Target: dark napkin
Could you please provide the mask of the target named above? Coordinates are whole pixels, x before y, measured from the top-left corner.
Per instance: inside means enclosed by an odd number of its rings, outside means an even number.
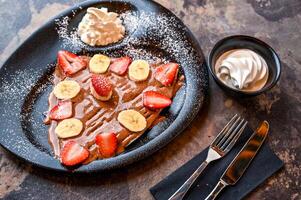
[[[265,142],[248,168],[245,173],[237,183],[235,186],[228,186],[222,191],[217,199],[234,200],[241,199],[262,183],[269,177],[283,166],[283,162],[275,155],[266,142]],[[237,154],[251,135],[252,135],[253,131],[251,128],[247,127],[236,144],[233,148],[224,158],[211,162],[204,171],[186,195],[184,199],[195,200],[205,199],[215,186],[227,167]],[[207,155],[208,148],[207,148],[167,177],[156,185],[149,190],[156,200],[167,200],[189,177],[205,159]]]

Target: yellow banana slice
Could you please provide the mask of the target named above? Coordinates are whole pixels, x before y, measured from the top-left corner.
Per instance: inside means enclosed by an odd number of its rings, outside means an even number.
[[[80,134],[83,128],[83,124],[80,120],[73,118],[69,118],[71,119],[66,119],[60,122],[55,129],[55,133],[57,134],[59,138],[67,138],[76,136]]]
[[[148,62],[144,60],[134,60],[129,67],[129,78],[134,81],[143,81],[147,79],[149,74],[150,68]]]
[[[133,132],[137,132],[141,131],[145,129],[147,125],[147,122],[144,116],[138,112],[134,110],[128,109],[130,110],[125,110],[120,112],[118,115],[117,119],[124,127]]]
[[[64,99],[62,100],[70,99],[76,96],[80,91],[80,85],[75,81],[69,80],[66,80],[59,82],[54,88],[53,92],[55,96],[59,99]]]
[[[100,74],[101,73],[105,73],[107,70],[110,64],[110,58],[104,55],[100,54],[95,54],[91,59],[89,63],[89,68],[92,73]]]

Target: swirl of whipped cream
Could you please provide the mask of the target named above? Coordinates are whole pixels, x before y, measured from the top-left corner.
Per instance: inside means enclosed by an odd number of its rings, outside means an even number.
[[[267,64],[265,60],[258,54],[251,50],[247,49],[238,49],[234,50],[230,50],[219,57],[216,63],[215,67],[215,71],[219,79],[226,84],[231,87],[237,89],[245,91],[255,91],[259,90],[264,87],[267,81],[269,72]]]
[[[125,29],[120,18],[118,18],[118,14],[113,12],[108,12],[108,8],[103,8],[99,9],[94,7],[88,7],[87,12],[78,26],[78,33],[80,37],[83,42],[92,46],[106,45],[117,42],[123,38],[125,33]]]

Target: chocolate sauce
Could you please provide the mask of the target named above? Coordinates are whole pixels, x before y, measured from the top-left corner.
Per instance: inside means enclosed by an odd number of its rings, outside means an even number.
[[[103,157],[98,152],[98,148],[94,141],[96,135],[105,132],[112,132],[116,133],[118,143],[117,154],[122,153],[127,146],[141,135],[147,130],[162,120],[160,115],[161,109],[151,110],[144,107],[142,97],[144,91],[153,90],[161,93],[170,98],[172,98],[181,86],[184,78],[183,76],[178,79],[176,79],[172,85],[168,87],[162,86],[154,77],[154,70],[160,63],[150,63],[150,67],[151,71],[147,80],[140,82],[135,82],[129,79],[128,75],[120,76],[110,72],[109,70],[104,75],[108,77],[113,87],[113,94],[111,100],[104,102],[100,101],[94,98],[90,92],[90,77],[91,75],[88,67],[75,74],[71,77],[65,77],[58,66],[55,68],[53,83],[55,85],[62,80],[69,79],[77,81],[81,87],[81,92],[74,98],[70,100],[73,102],[73,117],[82,121],[84,126],[81,134],[73,138],[62,139],[58,138],[54,131],[59,121],[50,120],[48,116],[45,120],[45,124],[50,124],[49,131],[49,142],[53,149],[55,156],[59,159],[61,149],[65,143],[71,140],[75,141],[89,149],[90,153],[89,158],[84,162],[86,164],[96,159],[100,159]],[[134,109],[142,114],[147,119],[147,127],[142,132],[131,132],[121,125],[117,120],[118,113],[126,109]],[[55,106],[59,100],[51,93],[49,97],[49,110]],[[81,56],[89,63],[89,57]]]

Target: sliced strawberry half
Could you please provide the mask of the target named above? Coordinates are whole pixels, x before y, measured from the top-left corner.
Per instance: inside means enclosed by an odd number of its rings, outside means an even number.
[[[57,58],[57,62],[59,66],[63,72],[66,76],[70,76],[75,73],[84,68],[87,64],[85,60],[74,54],[70,52],[63,50],[62,50],[58,52]]]
[[[115,73],[119,75],[124,75],[126,72],[132,60],[131,58],[126,56],[126,57],[117,58],[113,59],[112,60],[110,67],[110,70]]]
[[[55,106],[51,109],[49,115],[50,119],[59,120],[65,119],[71,117],[72,115],[72,102],[70,101],[64,101],[60,102]]]
[[[155,71],[155,79],[162,83],[165,86],[170,86],[173,82],[177,74],[179,66],[177,63],[166,63],[168,64],[164,64],[157,67]]]
[[[89,156],[89,152],[87,149],[76,142],[74,141],[68,141],[64,146],[61,153],[61,163],[67,166],[72,166],[80,164],[86,160]]]
[[[109,80],[105,76],[101,75],[99,75],[93,74],[91,78],[91,82],[94,89],[98,95],[102,96],[106,96],[110,95],[110,94],[112,90],[112,86]]]
[[[147,91],[143,93],[143,103],[145,107],[153,109],[159,109],[164,108],[170,106],[172,102],[171,99],[155,91]]]
[[[116,134],[111,132],[112,133],[103,133],[96,136],[95,141],[96,143],[99,147],[99,151],[100,153],[103,157],[108,158],[114,156],[117,148],[117,139]]]

